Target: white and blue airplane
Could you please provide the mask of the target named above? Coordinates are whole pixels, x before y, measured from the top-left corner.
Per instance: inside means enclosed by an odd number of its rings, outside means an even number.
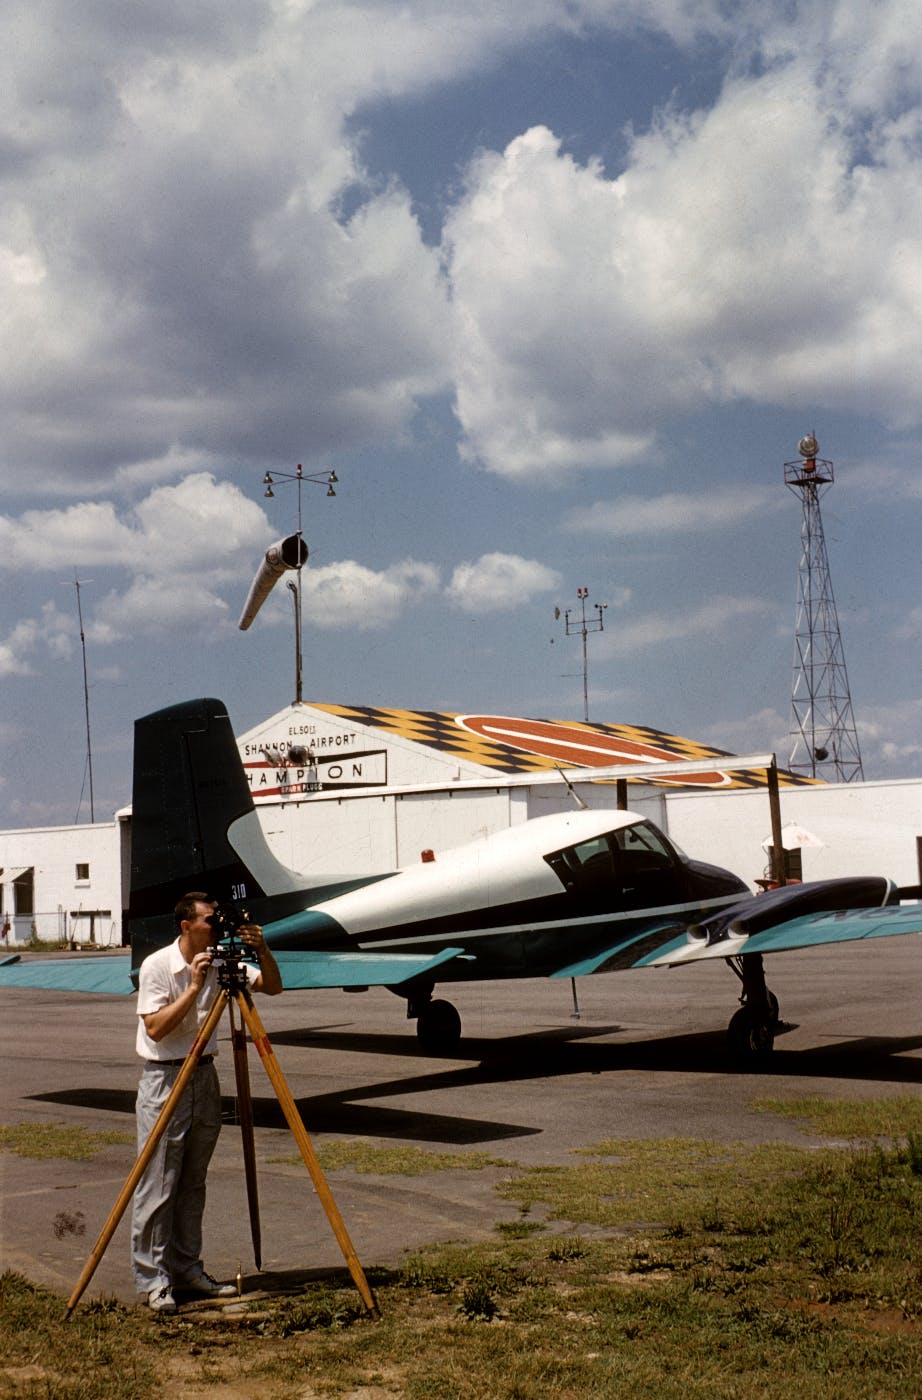
[[[743,880],[723,869],[687,858],[649,820],[625,810],[584,809],[540,817],[387,874],[308,880],[280,863],[263,836],[226,708],[218,699],[199,699],[162,710],[136,721],[129,916],[130,957],[5,960],[0,967],[0,986],[130,993],[145,955],[174,938],[172,907],[184,893],[202,889],[223,906],[245,906],[249,918],[262,925],[288,988],[388,988],[404,1000],[424,1050],[449,1053],[461,1039],[460,1017],[451,1002],[432,995],[439,984],[532,977],[573,978],[609,971],[683,965],[703,959],[725,959],[741,979],[742,995],[728,1032],[731,1051],[746,1060],[769,1053],[778,1022],[778,1003],[765,984],[762,955],[822,944],[922,931],[922,905],[899,904],[920,891],[900,891],[884,877],[825,880],[752,895]],[[585,782],[593,770],[577,770],[572,777]]]

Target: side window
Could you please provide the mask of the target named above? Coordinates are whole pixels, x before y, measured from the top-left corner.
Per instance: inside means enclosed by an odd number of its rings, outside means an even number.
[[[585,892],[609,887],[614,877],[614,859],[608,835],[580,843],[544,857],[567,890]]]

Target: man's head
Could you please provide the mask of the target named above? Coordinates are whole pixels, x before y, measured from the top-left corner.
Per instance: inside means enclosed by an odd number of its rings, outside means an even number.
[[[182,897],[177,903],[174,909],[174,919],[177,929],[182,933],[184,924],[193,925],[211,915],[216,907],[217,902],[205,892],[190,892]]]

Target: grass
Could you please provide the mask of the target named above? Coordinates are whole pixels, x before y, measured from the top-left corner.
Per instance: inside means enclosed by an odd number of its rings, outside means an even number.
[[[0,1125],[0,1150],[35,1159],[91,1160],[105,1146],[135,1144],[135,1134],[114,1131],[92,1132],[78,1126],[37,1122],[11,1125]]]
[[[347,1141],[328,1141],[318,1149],[318,1157],[324,1172],[349,1169],[362,1173],[389,1175],[416,1176],[435,1171],[460,1170],[478,1171],[491,1166],[509,1166],[508,1162],[483,1153],[441,1152],[428,1151],[412,1145],[395,1145],[379,1146],[361,1138]],[[302,1165],[300,1154],[272,1160],[294,1165]]]
[[[813,1097],[794,1099],[761,1099],[753,1101],[751,1107],[758,1112],[770,1113],[802,1123],[819,1135],[847,1140],[893,1139],[897,1137],[922,1134],[922,1099],[903,1095],[879,1099],[839,1101]]]
[[[866,1127],[879,1122],[863,1104],[842,1106],[835,1135],[852,1141],[848,1147],[756,1149],[681,1139],[655,1143],[603,1142],[555,1169],[507,1167],[498,1188],[504,1200],[517,1202],[524,1226],[543,1222],[543,1234],[505,1228],[487,1243],[446,1245],[413,1252],[398,1269],[368,1271],[383,1316],[369,1320],[354,1290],[328,1281],[268,1303],[256,1302],[236,1320],[210,1310],[164,1319],[113,1303],[82,1304],[64,1324],[64,1301],[10,1274],[0,1280],[0,1395],[25,1400],[142,1400],[171,1391],[224,1400],[288,1400],[343,1396],[429,1400],[530,1400],[534,1397],[654,1397],[658,1400],[786,1400],[793,1393],[808,1400],[916,1400],[922,1364],[922,1154],[913,1145],[914,1113],[861,1141]]]
[[[578,1222],[606,1228],[624,1227],[666,1229],[691,1220],[712,1230],[752,1209],[768,1178],[776,1185],[803,1168],[804,1156],[802,1149],[777,1146],[754,1148],[717,1144],[694,1139],[604,1141],[575,1155],[584,1159],[574,1166],[546,1166],[531,1168],[501,1180],[497,1192],[525,1212],[540,1206],[547,1220]]]

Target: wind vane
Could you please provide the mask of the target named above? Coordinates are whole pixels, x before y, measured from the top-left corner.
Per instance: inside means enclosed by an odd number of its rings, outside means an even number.
[[[334,487],[338,480],[335,470],[314,474],[305,474],[299,463],[295,473],[267,471],[264,476],[265,498],[273,499],[275,494],[272,488],[276,484],[293,482],[297,483],[297,529],[294,534],[279,540],[269,546],[252,584],[238,624],[239,630],[247,630],[279,578],[288,571],[295,571],[296,581],[289,581],[288,586],[293,595],[295,631],[295,703],[301,704],[303,696],[302,669],[302,570],[309,553],[302,531],[301,487],[304,482],[327,485],[327,496],[336,496]]]

